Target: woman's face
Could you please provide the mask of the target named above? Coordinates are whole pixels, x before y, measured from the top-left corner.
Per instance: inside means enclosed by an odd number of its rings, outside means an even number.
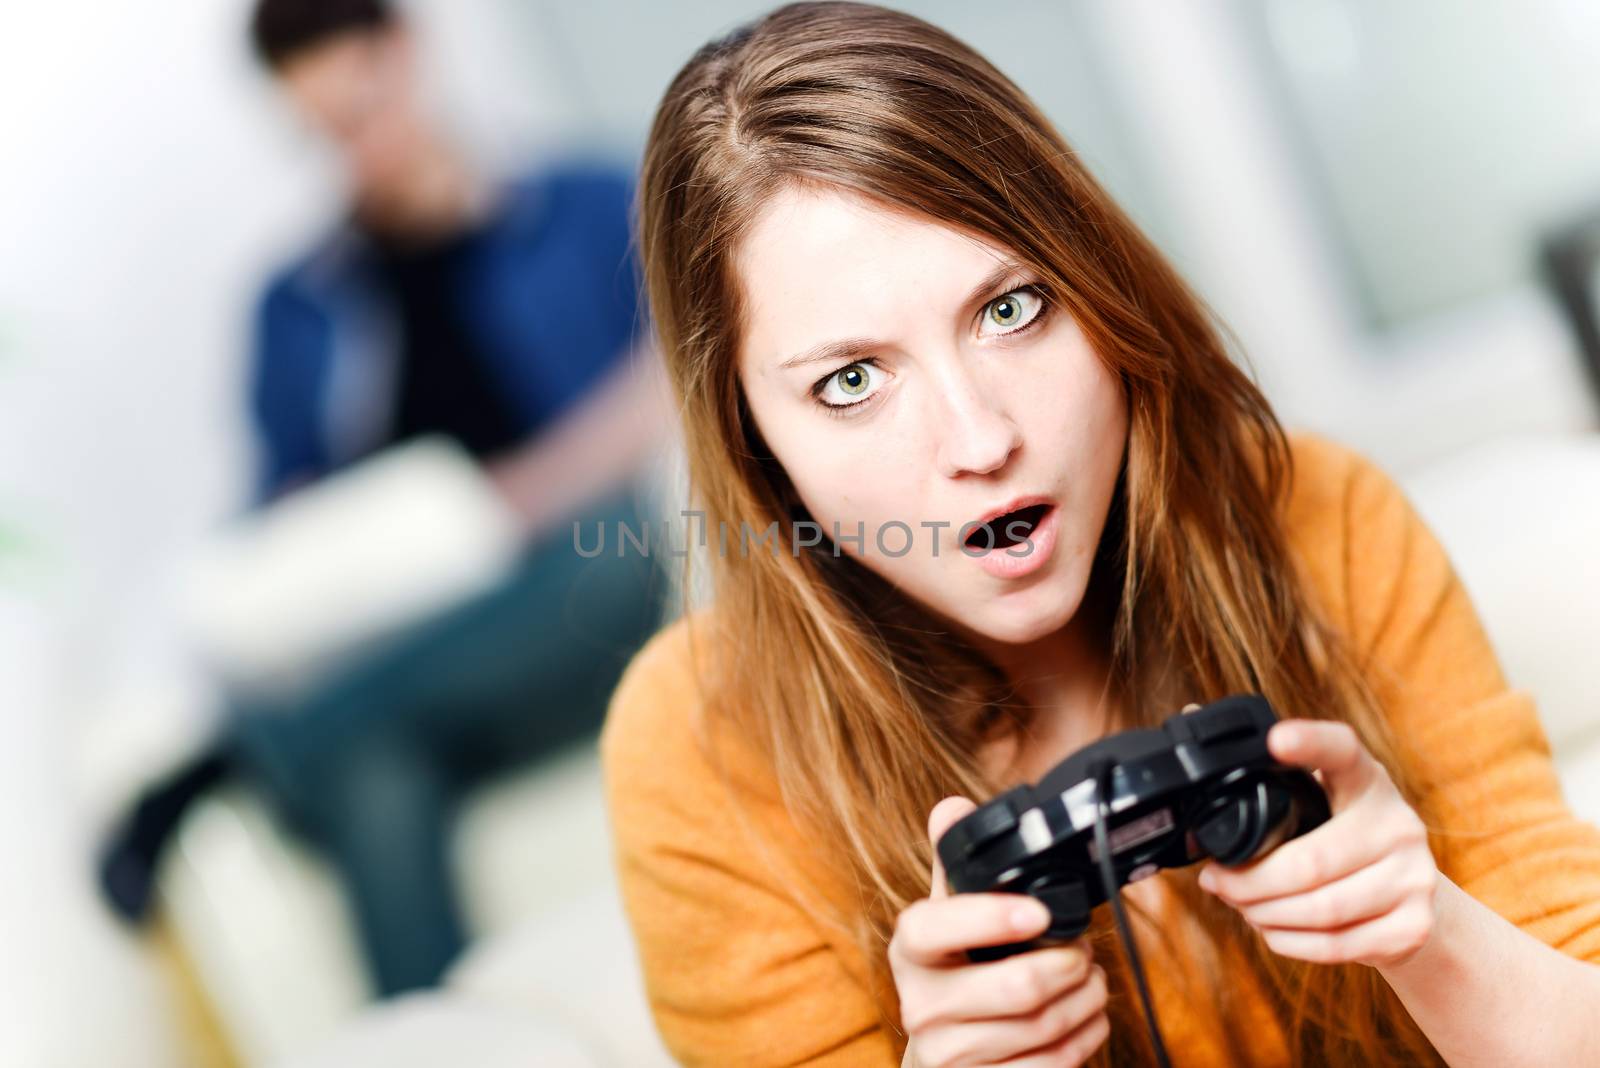
[[[739,250],[739,268],[749,305],[738,367],[753,418],[813,518],[838,551],[850,554],[924,606],[981,637],[1004,643],[1036,642],[1069,623],[1082,600],[1126,443],[1125,395],[1071,318],[1033,285],[1040,281],[1001,246],[843,191],[791,186],[766,205]]]

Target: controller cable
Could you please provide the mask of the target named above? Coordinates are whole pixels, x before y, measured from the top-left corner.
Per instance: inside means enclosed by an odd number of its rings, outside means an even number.
[[[1114,761],[1103,759],[1096,762],[1094,773],[1096,788],[1096,812],[1094,835],[1099,870],[1106,897],[1112,907],[1119,935],[1133,973],[1153,1048],[1160,1068],[1170,1068],[1170,1061],[1162,1037],[1142,965],[1122,903],[1112,860],[1106,821],[1110,814],[1111,780],[1116,766]]]

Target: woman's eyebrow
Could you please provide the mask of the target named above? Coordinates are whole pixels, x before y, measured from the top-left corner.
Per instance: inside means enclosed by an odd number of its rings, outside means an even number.
[[[782,371],[808,364],[852,359],[864,353],[881,346],[880,342],[867,338],[850,338],[825,343],[814,347],[784,360],[779,366]]]
[[[1023,274],[1027,271],[1026,265],[1013,261],[1005,261],[975,286],[962,306],[974,304],[987,299],[999,287],[1013,277]]]
[[[820,344],[784,360],[779,365],[779,370],[785,370],[816,363],[852,360],[881,346],[881,342],[868,338],[848,338]],[[987,298],[1007,280],[1026,271],[1025,266],[1013,260],[1002,263],[973,288],[961,307],[974,304]]]

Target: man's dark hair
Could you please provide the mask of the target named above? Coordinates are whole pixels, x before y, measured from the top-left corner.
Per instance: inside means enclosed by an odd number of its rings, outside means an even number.
[[[355,30],[373,30],[388,27],[396,21],[396,14],[388,0],[257,0],[250,26],[251,43],[258,57],[270,68],[281,68],[292,56],[339,34]]]

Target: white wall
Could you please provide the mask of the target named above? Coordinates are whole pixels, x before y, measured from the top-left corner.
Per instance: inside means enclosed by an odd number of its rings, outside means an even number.
[[[151,584],[175,551],[226,505],[242,457],[241,438],[229,424],[237,375],[237,329],[250,264],[283,227],[297,224],[295,202],[313,180],[261,138],[262,103],[238,54],[218,45],[237,39],[238,5],[190,0],[160,7],[66,2],[10,10],[0,31],[0,235],[0,525],[22,531],[27,555],[10,561],[0,585],[0,798],[7,877],[0,884],[0,1063],[24,1065],[170,1065],[180,1062],[167,1029],[172,1013],[144,958],[98,908],[87,881],[92,827],[79,787],[78,756],[85,705],[115,673],[128,637],[161,621],[149,616]]]
[[[136,766],[173,740],[183,718],[205,715],[167,611],[167,578],[188,547],[241,497],[248,460],[241,392],[244,327],[262,272],[297,245],[332,208],[333,175],[307,148],[250,61],[244,42],[245,0],[162,0],[159,5],[56,0],[46,4],[10,4],[0,14],[0,646],[0,1028],[0,1064],[24,1066],[178,1065],[165,991],[139,949],[99,909],[86,875],[101,814]],[[494,61],[504,40],[482,3],[455,3],[424,10],[455,78],[453,103],[478,108],[472,136],[490,154],[516,151],[515,136],[552,111],[549,99]]]

